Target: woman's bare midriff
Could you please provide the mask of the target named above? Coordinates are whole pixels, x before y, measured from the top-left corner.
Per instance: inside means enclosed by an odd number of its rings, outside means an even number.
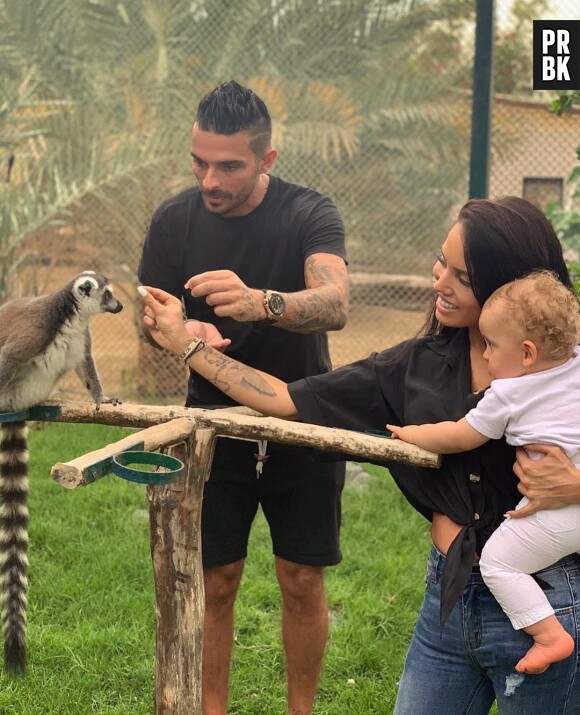
[[[437,549],[443,554],[447,554],[449,547],[459,532],[463,528],[445,515],[440,513],[434,513],[432,521],[431,532],[432,540]]]

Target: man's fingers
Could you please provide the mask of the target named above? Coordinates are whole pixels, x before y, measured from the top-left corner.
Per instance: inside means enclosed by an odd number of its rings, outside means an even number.
[[[212,298],[216,295],[225,295],[227,291],[231,291],[235,286],[224,280],[213,280],[204,282],[190,289],[190,291],[193,297],[198,297],[211,296]]]
[[[226,305],[235,303],[235,300],[232,300],[232,296],[229,292],[224,292],[220,290],[220,292],[212,292],[207,294],[206,301],[207,305],[211,306]]]
[[[229,276],[235,275],[231,270],[227,269],[220,269],[218,270],[208,271],[197,274],[189,278],[187,282],[185,283],[185,287],[189,287],[191,285],[196,285],[204,281],[214,279],[218,279]]]
[[[229,270],[218,270],[205,272],[192,277],[184,284],[184,288],[190,290],[197,295],[201,295],[200,290],[206,291],[208,284],[220,284],[227,280],[230,281],[237,276]]]

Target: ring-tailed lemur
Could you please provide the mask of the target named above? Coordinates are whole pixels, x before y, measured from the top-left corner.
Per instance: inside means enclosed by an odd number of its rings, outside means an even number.
[[[117,399],[104,397],[92,355],[89,322],[91,316],[104,312],[119,313],[123,305],[115,298],[107,279],[89,270],[79,275],[59,291],[38,297],[12,300],[0,307],[0,412],[18,412],[40,403],[48,398],[59,379],[71,370],[75,370],[92,396],[98,409],[103,402],[119,403]],[[25,421],[1,423],[0,458],[0,571],[4,642],[4,659],[6,670],[13,674],[23,674],[25,666],[25,635],[27,600],[28,534],[28,472],[27,427]]]

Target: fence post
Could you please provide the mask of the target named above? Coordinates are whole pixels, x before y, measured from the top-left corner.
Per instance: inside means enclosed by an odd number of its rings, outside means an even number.
[[[196,429],[187,441],[167,450],[186,464],[184,479],[165,485],[148,486],[151,549],[156,595],[156,645],[154,715],[201,715],[201,677],[204,607],[203,575],[201,557],[200,517],[204,484],[210,472],[215,444],[215,430],[208,428]]]
[[[470,160],[469,198],[488,198],[489,182],[490,142],[493,83],[494,21],[494,0],[476,0],[476,28],[473,79],[472,122]]]

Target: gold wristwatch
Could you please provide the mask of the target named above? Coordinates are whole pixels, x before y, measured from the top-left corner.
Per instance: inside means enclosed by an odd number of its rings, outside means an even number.
[[[283,295],[277,291],[262,289],[264,294],[263,303],[267,316],[270,321],[275,322],[281,318],[285,309],[285,301]]]

